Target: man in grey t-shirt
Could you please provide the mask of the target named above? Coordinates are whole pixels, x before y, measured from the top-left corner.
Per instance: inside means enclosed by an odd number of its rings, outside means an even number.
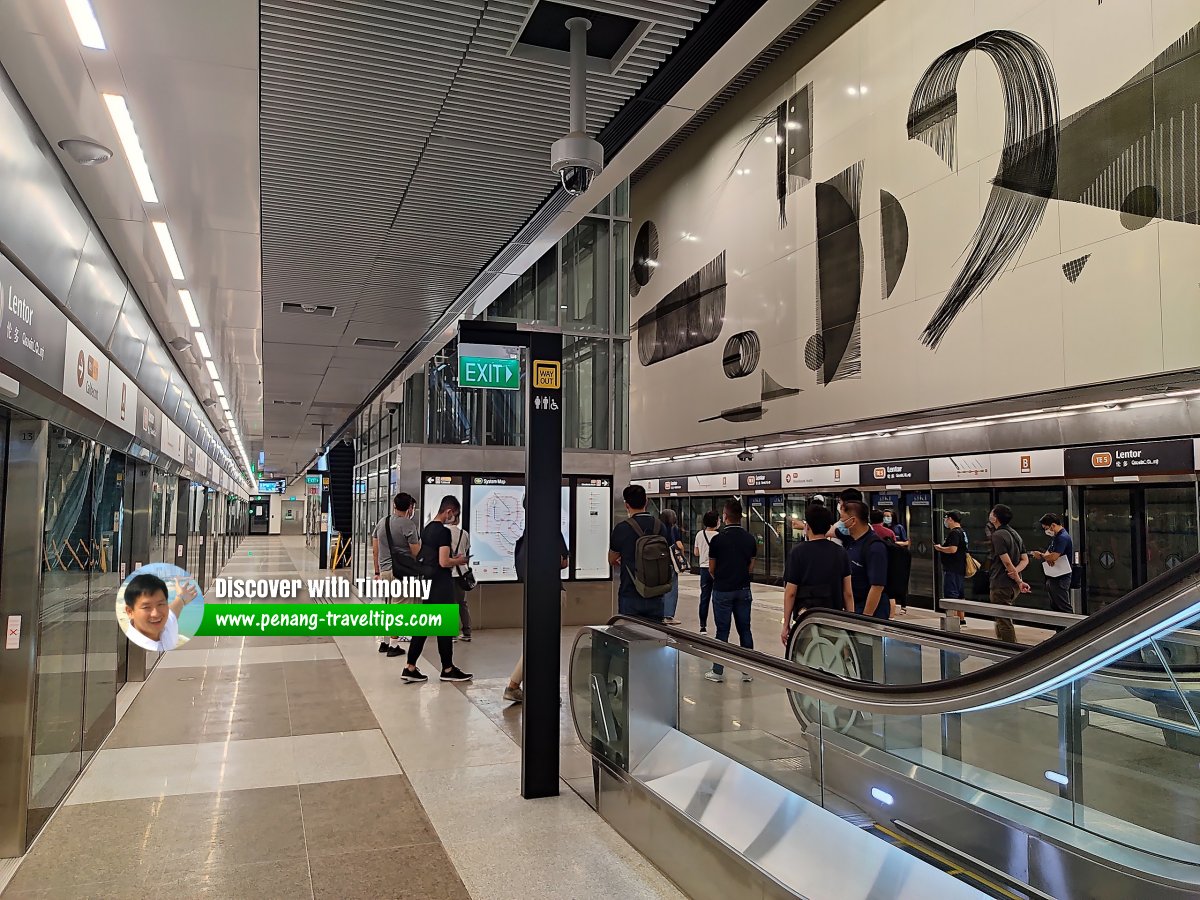
[[[416,558],[421,548],[420,530],[413,516],[416,498],[405,492],[395,495],[392,514],[381,519],[375,529],[372,540],[374,566],[376,577],[392,577],[391,546],[395,547],[397,553],[407,552]],[[408,637],[391,637],[381,640],[379,652],[385,652],[390,657],[401,656],[404,652],[399,645]],[[391,540],[389,545],[389,532]]]

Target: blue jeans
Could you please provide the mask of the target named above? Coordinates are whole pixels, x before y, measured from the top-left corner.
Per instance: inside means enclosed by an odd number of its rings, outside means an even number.
[[[679,595],[679,580],[678,575],[673,573],[671,589],[662,597],[663,605],[663,618],[674,618],[676,613]]]
[[[664,617],[663,597],[645,598],[638,594],[624,594],[618,593],[618,612],[622,615],[646,617],[660,623]]]
[[[700,570],[700,590],[699,613],[700,628],[706,628],[708,619],[711,597],[713,589],[713,581],[712,576],[706,566]]]
[[[743,648],[753,649],[753,640],[751,630],[751,608],[752,596],[749,588],[732,591],[712,591],[712,600],[717,640],[728,642],[731,629],[731,623],[736,625],[740,644]],[[713,664],[713,673],[723,674],[723,665]]]
[[[944,599],[965,599],[965,576],[961,574],[945,571],[943,571],[943,595]]]

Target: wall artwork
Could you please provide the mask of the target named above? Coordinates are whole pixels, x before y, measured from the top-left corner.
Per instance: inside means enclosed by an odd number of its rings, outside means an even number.
[[[643,366],[650,366],[717,340],[725,321],[726,288],[725,253],[723,252],[674,288],[650,310],[638,318],[635,329],[637,337],[639,360]]]
[[[1200,215],[1200,19],[1195,6],[1138,0],[1066,6],[1062,0],[886,0],[796,71],[773,66],[758,76],[773,86],[737,96],[632,189],[633,214],[640,222],[630,277],[639,353],[631,372],[631,433],[635,451],[671,448],[1186,370],[1200,369],[1200,255],[1194,252]],[[1062,327],[1029,328],[1032,319],[1063,322]],[[748,378],[757,372],[762,384],[747,396]]]

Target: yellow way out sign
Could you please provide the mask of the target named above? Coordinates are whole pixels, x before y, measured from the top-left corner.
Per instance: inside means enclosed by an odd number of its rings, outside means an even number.
[[[535,360],[533,364],[533,385],[534,389],[556,390],[560,389],[561,375],[561,362],[555,361]]]

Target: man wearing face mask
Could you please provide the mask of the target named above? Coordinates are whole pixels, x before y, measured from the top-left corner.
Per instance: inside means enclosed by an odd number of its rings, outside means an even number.
[[[1019,593],[1028,593],[1031,587],[1021,578],[1021,573],[1028,563],[1028,557],[1021,537],[1010,525],[1013,515],[1011,508],[1003,504],[997,504],[989,514],[989,523],[992,527],[990,538],[992,553],[989,569],[989,599],[992,604],[1015,605]],[[1011,619],[995,618],[994,623],[996,636],[999,640],[1016,643],[1015,627]]]
[[[850,560],[851,584],[855,610],[859,614],[886,619],[890,618],[890,602],[885,593],[888,571],[888,554],[884,543],[871,529],[869,508],[860,500],[842,501],[840,517],[836,527],[841,536],[842,543]]]
[[[1053,610],[1068,613],[1073,612],[1070,597],[1070,590],[1072,578],[1073,540],[1065,528],[1061,517],[1055,514],[1047,514],[1039,520],[1050,543],[1045,551],[1035,551],[1030,555],[1043,564],[1047,593]]]

